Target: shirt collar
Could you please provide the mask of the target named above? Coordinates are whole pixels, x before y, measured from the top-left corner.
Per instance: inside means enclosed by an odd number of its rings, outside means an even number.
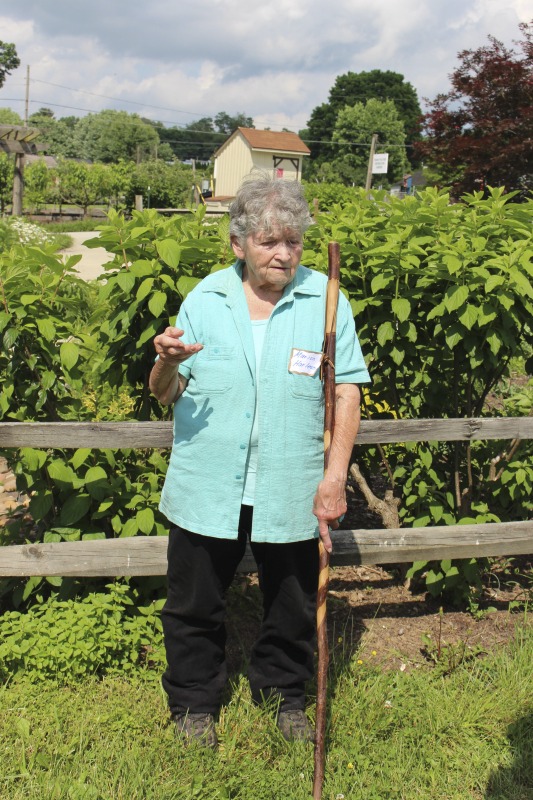
[[[239,259],[229,268],[213,274],[217,277],[201,286],[203,292],[216,292],[224,294],[228,296],[242,286],[242,273],[243,261]],[[281,301],[292,299],[294,294],[313,295],[318,296],[322,294],[321,288],[313,278],[314,276],[313,271],[299,264],[293,280],[284,290]]]

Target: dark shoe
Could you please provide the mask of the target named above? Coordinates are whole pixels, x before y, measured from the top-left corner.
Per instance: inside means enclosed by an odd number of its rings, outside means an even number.
[[[209,713],[205,713],[184,712],[182,713],[174,714],[172,718],[176,725],[177,735],[185,740],[189,743],[194,740],[201,746],[213,749],[217,749],[218,745],[218,740],[215,729],[215,723],[213,715]]]
[[[314,742],[314,731],[309,722],[305,714],[304,710],[298,709],[294,710],[280,711],[277,720],[277,725],[283,737],[288,741],[305,741]]]

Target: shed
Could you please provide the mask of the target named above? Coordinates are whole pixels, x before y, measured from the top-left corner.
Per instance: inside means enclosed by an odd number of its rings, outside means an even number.
[[[209,203],[233,198],[244,177],[250,173],[254,168],[269,172],[279,178],[289,180],[301,180],[303,157],[310,155],[310,150],[296,133],[288,132],[278,132],[238,127],[215,152],[214,162],[215,196],[209,199]]]

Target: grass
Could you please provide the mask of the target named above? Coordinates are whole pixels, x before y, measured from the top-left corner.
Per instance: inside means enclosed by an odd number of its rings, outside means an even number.
[[[221,745],[217,754],[185,746],[175,738],[157,675],[146,671],[127,681],[120,678],[91,679],[68,687],[45,683],[31,685],[22,681],[0,686],[0,799],[7,800],[185,800],[189,798],[245,800],[305,800],[311,796],[313,765],[312,745],[284,743],[269,712],[252,705],[246,680],[238,675],[220,717],[218,732]],[[406,673],[377,671],[354,658],[345,663],[335,658],[331,668],[326,774],[323,796],[326,800],[532,800],[533,718],[531,703],[531,666],[533,659],[533,630],[521,624],[512,646],[495,651],[487,658],[461,666],[445,677],[425,668]]]
[[[48,231],[55,233],[63,233],[93,231],[98,228],[98,226],[105,223],[105,218],[99,217],[98,218],[94,218],[60,222],[42,223],[42,226]]]

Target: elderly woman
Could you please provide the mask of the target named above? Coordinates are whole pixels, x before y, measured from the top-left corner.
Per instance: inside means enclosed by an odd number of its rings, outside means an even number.
[[[311,221],[301,184],[260,174],[245,181],[230,208],[230,238],[237,261],[229,268],[209,275],[183,301],[176,324],[154,339],[157,358],[150,377],[150,389],[162,403],[174,405],[174,441],[160,507],[171,524],[168,553],[168,597],[162,614],[168,667],[162,679],[179,735],[210,747],[217,747],[215,724],[225,682],[225,596],[249,540],[257,565],[264,610],[262,625],[250,658],[248,674],[253,700],[258,703],[273,698],[277,705],[277,725],[286,739],[312,739],[312,731],[305,714],[305,684],[313,674],[316,592],[318,567],[317,536],[331,552],[329,529],[338,527],[338,518],[346,511],[345,486],[350,456],[359,423],[359,383],[369,381],[348,302],[341,293],[337,318],[336,385],[336,426],[330,452],[327,476],[323,477],[323,396],[319,368],[325,310],[326,277],[300,265],[303,235]]]

